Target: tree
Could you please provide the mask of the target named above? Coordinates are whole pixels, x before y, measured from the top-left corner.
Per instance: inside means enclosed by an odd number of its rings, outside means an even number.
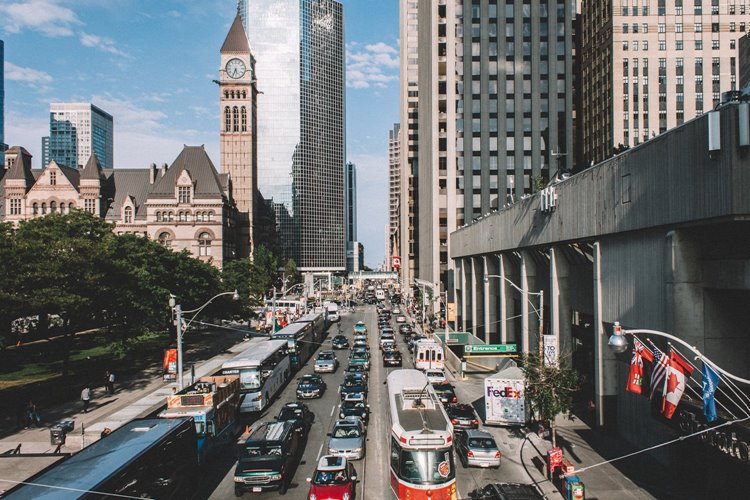
[[[562,413],[572,420],[573,395],[579,388],[579,380],[578,373],[567,365],[564,359],[560,358],[557,364],[543,364],[539,354],[532,353],[524,355],[522,369],[525,375],[526,391],[526,399],[529,403],[532,412],[538,414],[542,420],[550,422],[552,434],[552,444],[556,447],[556,431],[555,418]]]
[[[283,272],[286,281],[290,286],[301,282],[302,280],[301,274],[299,272],[295,260],[290,258],[287,261],[284,267]]]
[[[251,284],[253,276],[253,261],[247,259],[236,259],[225,262],[223,267],[221,276],[224,290],[237,290],[240,298],[235,303],[234,301],[228,306],[233,314],[239,314],[243,317],[248,318],[252,317],[252,307],[262,304],[262,296],[251,296]]]
[[[0,274],[3,278],[0,282],[0,349],[13,342],[11,328],[11,321],[20,316],[23,305],[18,296],[20,283],[18,270],[20,263],[20,255],[17,248],[14,229],[11,223],[0,223]]]
[[[253,257],[253,262],[250,285],[250,294],[253,296],[265,297],[269,289],[271,288],[278,277],[278,260],[275,255],[263,245],[259,245],[255,249]]]

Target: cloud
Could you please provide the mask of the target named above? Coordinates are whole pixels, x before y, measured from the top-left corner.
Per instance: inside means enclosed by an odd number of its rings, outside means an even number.
[[[33,156],[32,162],[35,168],[39,168],[42,160],[41,153],[41,137],[49,135],[49,116],[32,116],[28,113],[19,113],[11,112],[5,116],[5,140],[8,145],[13,146],[17,145],[26,148]]]
[[[147,108],[137,104],[142,100],[133,101],[104,94],[106,95],[95,95],[91,98],[94,104],[113,116],[115,121],[116,133],[128,131],[134,132],[138,132],[146,134],[156,132],[160,132],[163,127],[163,121],[168,117],[165,113],[158,109]]]
[[[348,88],[363,89],[374,87],[379,88],[386,88],[391,82],[398,81],[398,69],[400,64],[398,51],[395,47],[382,42],[363,46],[355,41],[347,45],[347,70],[346,75]]]
[[[89,47],[96,48],[105,52],[116,55],[121,57],[130,58],[130,56],[116,47],[114,40],[108,38],[81,32],[79,36],[80,43],[84,46]]]
[[[82,24],[71,9],[58,5],[57,0],[27,0],[0,6],[0,22],[5,33],[18,33],[26,29],[37,31],[49,37],[73,36],[73,26]]]
[[[8,61],[5,61],[4,66],[5,79],[11,81],[15,81],[30,87],[35,87],[41,90],[46,88],[47,84],[53,83],[53,77],[44,71],[18,66]]]

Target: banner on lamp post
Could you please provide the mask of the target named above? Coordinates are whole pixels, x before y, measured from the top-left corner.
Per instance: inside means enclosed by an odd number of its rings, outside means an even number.
[[[556,366],[558,363],[558,346],[557,339],[556,335],[543,335],[543,346],[544,364],[547,366]]]

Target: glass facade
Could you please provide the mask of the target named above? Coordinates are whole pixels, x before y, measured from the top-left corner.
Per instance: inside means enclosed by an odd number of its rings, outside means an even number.
[[[4,141],[4,73],[4,42],[0,39],[0,165],[4,165],[4,152],[7,148],[7,147]]]
[[[300,270],[345,270],[346,264],[344,189],[344,49],[342,4],[333,0],[248,0],[239,2],[239,13],[246,13],[243,19],[256,60],[256,73],[259,88],[263,93],[258,102],[258,140],[259,188],[265,199],[272,199],[284,259],[294,258]]]
[[[59,164],[74,168],[85,165],[93,152],[103,168],[113,168],[113,120],[112,116],[93,105],[80,103],[52,103],[50,107],[50,135],[45,145],[43,141],[43,148],[48,154],[44,155],[47,162],[53,160]]]

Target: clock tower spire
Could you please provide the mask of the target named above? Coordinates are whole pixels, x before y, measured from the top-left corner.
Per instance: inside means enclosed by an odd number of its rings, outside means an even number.
[[[221,170],[230,175],[233,195],[239,215],[236,248],[238,257],[247,257],[252,255],[254,245],[253,236],[253,209],[257,192],[257,92],[255,76],[255,61],[241,18],[238,12],[221,49],[221,67],[219,71],[220,135]]]

